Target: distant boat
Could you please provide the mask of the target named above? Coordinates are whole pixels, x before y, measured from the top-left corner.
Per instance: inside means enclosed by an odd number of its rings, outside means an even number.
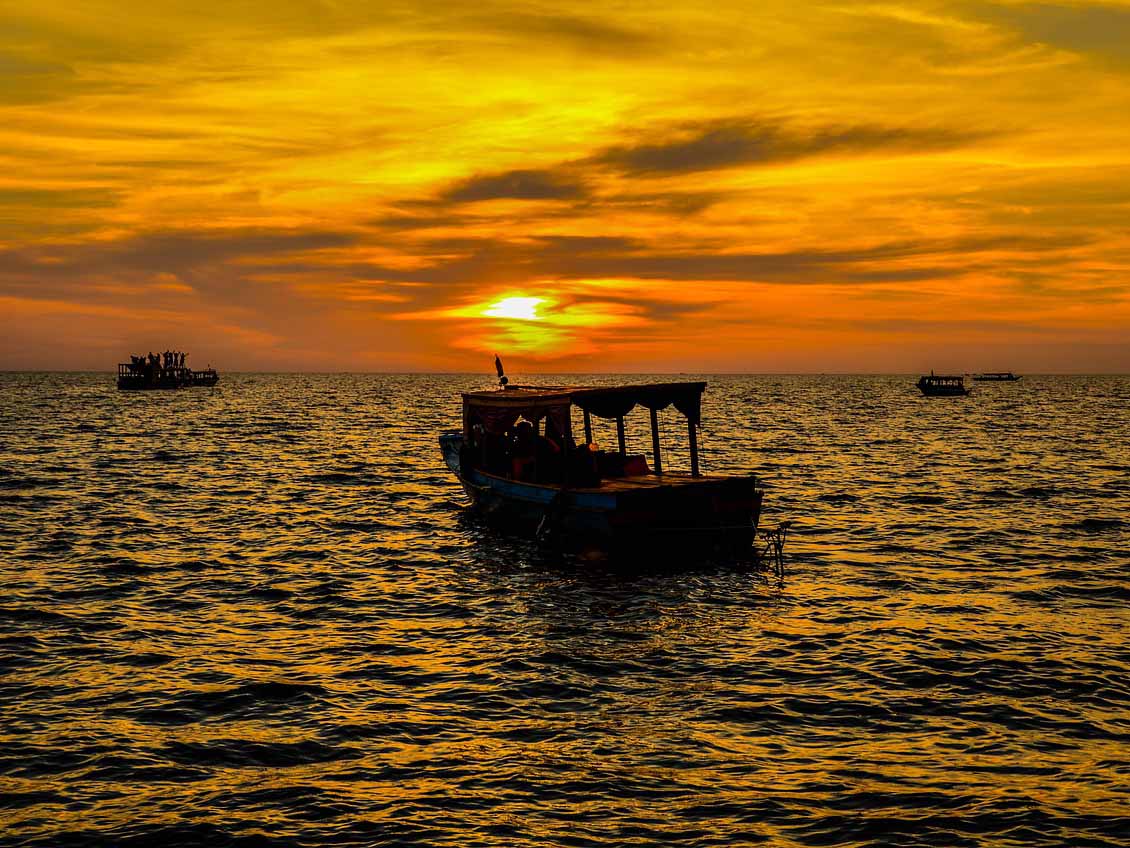
[[[196,372],[184,364],[188,354],[178,353],[176,357],[171,354],[168,360],[165,355],[131,356],[131,362],[118,364],[117,389],[122,390],[170,390],[191,387],[216,385],[218,381],[218,373],[211,367]]]
[[[1010,372],[986,372],[982,373],[976,374],[971,378],[975,381],[1019,381],[1021,377]]]
[[[564,543],[633,550],[689,546],[696,550],[750,551],[755,538],[764,494],[754,474],[712,475],[700,473],[697,436],[704,382],[662,383],[608,387],[529,386],[508,385],[499,365],[500,389],[462,393],[463,428],[438,436],[444,458],[479,512],[500,524],[541,537],[557,537]],[[686,418],[690,455],[690,474],[663,469],[657,411],[672,405]],[[625,442],[624,416],[639,405],[650,412],[654,466],[649,467],[644,454],[629,454]],[[611,450],[600,449],[593,439],[591,416],[615,420],[618,446]],[[575,406],[583,413],[584,443],[574,442],[571,411]]]
[[[932,372],[927,376],[921,376],[916,385],[925,396],[937,397],[944,396],[963,396],[970,394],[970,388],[966,386],[964,375],[936,375]]]

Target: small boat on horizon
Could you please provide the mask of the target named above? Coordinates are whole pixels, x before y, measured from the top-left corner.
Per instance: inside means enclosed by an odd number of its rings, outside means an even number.
[[[1022,377],[1011,372],[986,372],[973,375],[972,379],[975,381],[1019,381]]]
[[[688,545],[696,551],[750,552],[755,541],[764,493],[755,475],[713,475],[700,471],[697,436],[705,382],[652,383],[610,387],[509,385],[498,362],[500,388],[462,393],[463,428],[438,436],[444,460],[462,484],[476,511],[508,529],[540,538],[557,538],[568,546],[596,545],[607,550],[678,549]],[[690,453],[690,473],[664,470],[657,411],[673,405],[686,419]],[[623,418],[638,405],[650,411],[653,465],[643,454],[628,453]],[[617,449],[602,450],[593,439],[592,417],[616,421]],[[573,438],[573,407],[580,408],[585,440],[579,444]]]
[[[140,356],[130,355],[130,363],[118,363],[117,389],[122,390],[168,390],[201,386],[215,386],[218,381],[218,373],[210,366],[200,371],[194,371],[186,365],[188,354],[178,351],[166,351],[160,354],[151,353]]]
[[[964,375],[935,375],[932,370],[930,375],[920,377],[916,384],[923,395],[930,397],[965,396],[972,390],[966,385]]]

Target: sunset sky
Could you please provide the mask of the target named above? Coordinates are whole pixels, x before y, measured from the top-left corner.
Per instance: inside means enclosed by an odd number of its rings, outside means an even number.
[[[575,3],[297,2],[15,2],[0,1],[0,368],[109,369],[129,353],[174,347],[225,370],[490,370],[496,350],[517,371],[1130,371],[1130,3],[904,2]]]

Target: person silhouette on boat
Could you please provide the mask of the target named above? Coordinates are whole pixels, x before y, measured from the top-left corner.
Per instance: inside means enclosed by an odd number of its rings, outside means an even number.
[[[537,450],[533,426],[527,421],[520,421],[515,428],[511,446],[511,470],[513,479],[525,481],[533,481]]]
[[[566,439],[559,431],[553,417],[547,417],[546,422],[544,436],[540,435],[536,436],[536,447],[537,469],[539,476],[546,480],[555,481],[560,480],[563,474]]]

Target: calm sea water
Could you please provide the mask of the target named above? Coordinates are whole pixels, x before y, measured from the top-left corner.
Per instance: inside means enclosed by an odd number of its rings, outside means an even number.
[[[703,442],[707,470],[756,469],[767,487],[765,525],[792,521],[785,581],[739,563],[622,565],[569,561],[486,530],[463,514],[464,495],[441,463],[435,434],[458,424],[458,391],[490,385],[479,376],[227,375],[215,390],[119,394],[108,374],[0,374],[0,844],[40,846],[601,845],[1123,845],[1130,830],[1130,377],[1026,377],[1020,384],[980,384],[969,399],[921,399],[907,377],[713,377],[707,396]],[[687,466],[683,431],[669,411],[663,415],[669,466]],[[640,414],[632,441],[648,447]]]

